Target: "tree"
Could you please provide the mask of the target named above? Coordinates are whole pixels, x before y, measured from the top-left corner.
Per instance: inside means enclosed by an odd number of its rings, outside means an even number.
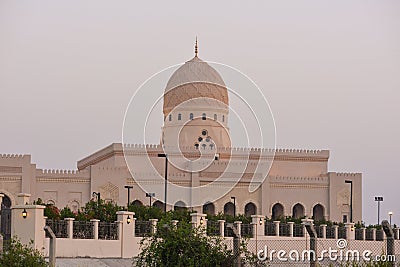
[[[48,266],[42,254],[37,250],[32,247],[32,243],[28,245],[22,244],[18,239],[14,237],[9,242],[5,247],[5,251],[0,255],[0,266],[3,267],[43,267]]]
[[[136,266],[157,266],[161,267],[176,266],[231,266],[232,255],[232,251],[228,249],[222,238],[218,237],[211,237],[204,234],[200,228],[193,228],[189,222],[180,222],[177,227],[170,223],[166,224],[160,223],[156,234],[144,238],[141,242],[141,252],[135,260]]]

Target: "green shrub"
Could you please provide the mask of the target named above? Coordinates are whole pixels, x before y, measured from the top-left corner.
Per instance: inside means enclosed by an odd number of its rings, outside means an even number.
[[[0,267],[41,267],[48,266],[45,260],[43,255],[37,250],[32,247],[32,242],[28,245],[22,244],[15,236],[6,244],[4,252],[0,256]]]

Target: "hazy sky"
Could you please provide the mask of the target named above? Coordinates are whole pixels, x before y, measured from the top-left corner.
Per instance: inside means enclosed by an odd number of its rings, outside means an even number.
[[[363,172],[363,216],[368,223],[376,223],[376,203],[372,200],[375,195],[384,195],[381,218],[385,218],[389,210],[394,212],[393,222],[400,224],[399,192],[400,108],[400,1],[253,1],[245,4],[241,1],[139,1],[0,1],[0,153],[29,153],[39,168],[76,168],[76,161],[113,142],[120,142],[123,116],[127,105],[133,93],[148,77],[164,68],[191,59],[195,35],[199,37],[199,53],[202,59],[229,64],[251,77],[262,89],[272,108],[277,128],[277,146],[283,148],[329,149],[331,153],[329,171]]]

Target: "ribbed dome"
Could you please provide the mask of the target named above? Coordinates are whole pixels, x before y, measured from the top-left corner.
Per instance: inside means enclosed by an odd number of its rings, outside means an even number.
[[[194,58],[184,64],[175,71],[169,80],[166,87],[164,97],[164,106],[163,110],[165,115],[167,114],[177,106],[185,101],[198,98],[213,98],[227,105],[228,105],[228,94],[225,83],[219,73],[207,63],[195,56]]]

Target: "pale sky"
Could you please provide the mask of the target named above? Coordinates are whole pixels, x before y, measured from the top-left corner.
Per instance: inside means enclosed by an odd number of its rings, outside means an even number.
[[[274,116],[277,129],[277,147],[284,148],[326,149],[331,151],[329,171],[363,172],[363,218],[368,223],[376,223],[377,211],[373,196],[384,196],[380,219],[386,218],[388,211],[394,211],[393,222],[400,224],[398,160],[400,148],[399,136],[400,92],[400,1],[263,1],[248,3],[241,1],[161,1],[157,3],[147,1],[26,1],[0,0],[0,153],[17,153],[30,154],[39,168],[76,168],[76,161],[113,142],[121,142],[121,132],[124,113],[132,94],[147,78],[164,68],[191,59],[195,35],[199,38],[199,56],[206,60],[224,63],[240,70],[256,82],[268,99]]]

